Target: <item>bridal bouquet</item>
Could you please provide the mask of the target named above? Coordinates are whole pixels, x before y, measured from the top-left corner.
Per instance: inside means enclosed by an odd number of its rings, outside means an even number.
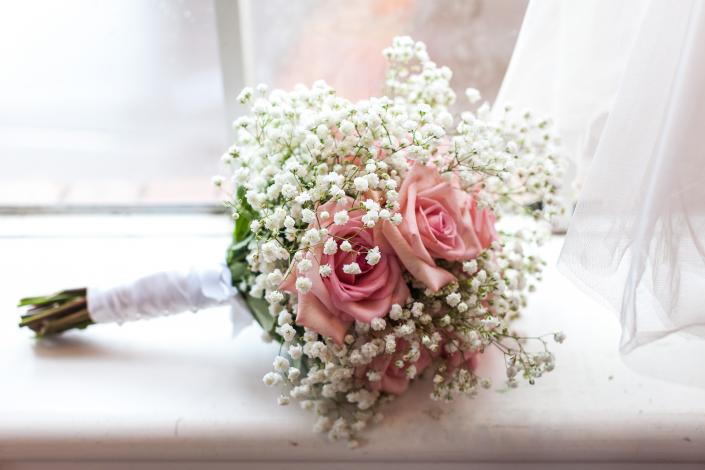
[[[314,428],[334,439],[344,439],[354,446],[361,430],[381,418],[380,405],[403,392],[422,374],[433,382],[431,399],[447,401],[491,386],[490,381],[475,374],[477,360],[488,347],[498,348],[504,355],[508,387],[516,387],[518,378],[533,381],[554,368],[554,357],[548,350],[548,339],[563,340],[561,332],[528,338],[517,335],[511,327],[544,265],[535,254],[545,222],[560,210],[557,197],[561,166],[548,122],[508,108],[494,116],[486,103],[455,118],[448,109],[456,98],[450,87],[451,71],[430,61],[424,45],[401,36],[384,53],[390,64],[384,96],[353,103],[322,82],[289,91],[245,88],[239,98],[251,111],[234,122],[239,137],[223,158],[231,174],[214,180],[224,192],[235,224],[232,244],[227,254],[227,269],[158,274],[118,288],[105,290],[79,289],[22,301],[31,307],[21,322],[42,335],[99,322],[124,321],[202,307],[236,298],[263,328],[265,339],[282,345],[263,383],[282,388],[278,404],[285,405],[294,400],[317,416]],[[528,215],[531,223],[511,223],[514,215]],[[476,90],[467,90],[471,105],[480,100]]]

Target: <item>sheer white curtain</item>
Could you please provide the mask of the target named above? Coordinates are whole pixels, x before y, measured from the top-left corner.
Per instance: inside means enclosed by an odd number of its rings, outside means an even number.
[[[705,382],[701,359],[705,357],[705,342],[692,340],[705,337],[705,148],[701,140],[705,135],[705,2],[698,0],[609,1],[571,2],[535,0],[530,4],[508,73],[499,96],[499,105],[511,101],[553,114],[565,138],[566,149],[574,161],[574,172],[581,188],[560,261],[561,270],[597,294],[618,312],[622,328],[621,351],[630,355],[637,367],[658,375],[700,385]],[[685,335],[667,336],[676,331]]]

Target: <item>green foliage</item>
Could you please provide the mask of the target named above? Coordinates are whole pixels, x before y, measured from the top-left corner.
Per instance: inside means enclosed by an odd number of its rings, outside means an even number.
[[[233,284],[239,290],[239,286],[242,281],[247,279],[250,273],[246,258],[249,251],[248,247],[255,235],[250,231],[250,225],[256,214],[254,210],[246,200],[245,188],[240,186],[236,194],[236,206],[239,216],[235,221],[233,232],[233,241],[227,252],[227,263],[230,270]],[[253,317],[261,327],[280,343],[284,340],[275,332],[276,324],[275,319],[270,315],[267,301],[263,299],[254,297],[245,291],[240,291]]]
[[[236,285],[246,278],[249,273],[246,258],[248,251],[248,245],[254,237],[250,230],[250,225],[255,214],[253,209],[246,200],[244,187],[239,187],[236,194],[237,200],[237,207],[239,216],[235,222],[233,233],[233,241],[228,250],[227,257],[227,263],[231,271],[233,284]]]

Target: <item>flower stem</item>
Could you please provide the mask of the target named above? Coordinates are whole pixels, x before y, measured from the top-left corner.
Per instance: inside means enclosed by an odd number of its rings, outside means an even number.
[[[87,309],[86,288],[64,290],[47,296],[33,297],[21,299],[19,303],[19,307],[28,307],[26,313],[21,316],[19,326],[31,329],[40,337],[54,335],[72,329],[82,329],[94,323],[91,318]]]

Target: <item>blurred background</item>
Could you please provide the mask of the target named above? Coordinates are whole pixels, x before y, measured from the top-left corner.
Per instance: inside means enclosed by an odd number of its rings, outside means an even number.
[[[381,53],[395,35],[405,34],[426,42],[433,60],[454,70],[453,86],[460,95],[469,85],[479,89],[488,101],[496,95],[510,58],[526,6],[526,0],[351,0],[336,2],[321,0],[61,0],[0,0],[0,210],[11,214],[131,208],[215,210],[219,205],[209,177],[218,172],[219,157],[229,145],[229,125],[239,112],[234,99],[244,84],[266,83],[285,88],[322,78],[351,100],[380,93],[385,65]]]

